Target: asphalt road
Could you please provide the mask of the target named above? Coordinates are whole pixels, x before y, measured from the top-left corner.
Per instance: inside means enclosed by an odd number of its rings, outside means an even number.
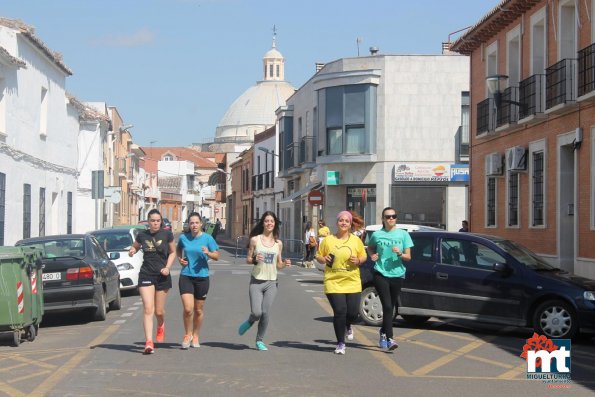
[[[591,397],[595,389],[595,339],[582,339],[572,344],[572,382],[569,389],[553,390],[540,381],[526,379],[526,362],[519,356],[531,332],[522,329],[479,326],[466,322],[448,322],[432,319],[422,327],[411,327],[399,321],[395,330],[400,346],[394,353],[383,352],[376,346],[378,329],[362,325],[355,326],[355,340],[348,344],[346,356],[333,355],[334,338],[330,308],[322,291],[322,276],[319,271],[295,266],[280,272],[278,294],[273,308],[266,340],[270,351],[262,352],[255,350],[255,326],[242,337],[237,334],[238,325],[249,315],[248,288],[250,267],[223,250],[221,261],[211,264],[211,287],[205,307],[205,316],[199,349],[180,350],[180,344],[183,333],[181,307],[177,284],[179,266],[174,273],[174,287],[169,293],[166,310],[166,343],[156,344],[156,354],[143,356],[142,307],[138,294],[124,296],[122,310],[109,312],[106,322],[88,322],[75,316],[46,316],[35,342],[23,342],[19,348],[10,346],[10,335],[0,335],[0,396],[101,396],[121,394],[131,396],[387,396],[535,396],[550,393]]]

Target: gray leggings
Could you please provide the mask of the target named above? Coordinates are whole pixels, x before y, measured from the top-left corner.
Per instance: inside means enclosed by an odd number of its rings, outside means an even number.
[[[258,280],[251,277],[249,289],[251,312],[249,319],[251,324],[258,321],[258,333],[257,331],[256,341],[262,341],[267,329],[269,318],[269,312],[276,295],[278,286],[277,284],[277,280]]]

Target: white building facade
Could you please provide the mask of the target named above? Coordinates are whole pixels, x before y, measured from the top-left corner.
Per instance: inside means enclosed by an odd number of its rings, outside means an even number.
[[[72,74],[66,65],[33,34],[33,30],[21,22],[0,18],[0,245],[11,245],[23,238],[55,234],[70,233],[74,231],[73,215],[76,210],[75,197],[77,190],[77,138],[79,130],[78,113],[68,102],[65,91],[65,78]]]
[[[446,55],[408,56],[374,55],[366,57],[346,58],[327,64],[287,100],[287,106],[277,111],[281,159],[279,176],[285,180],[286,194],[280,203],[284,232],[296,237],[301,236],[304,222],[322,219],[332,226],[339,211],[347,209],[353,210],[364,216],[366,224],[379,224],[383,207],[391,206],[397,209],[400,222],[432,225],[456,231],[467,214],[468,157],[464,155],[469,132],[464,127],[464,113],[468,112],[469,62],[467,57]],[[323,192],[323,201],[321,205],[308,201],[308,195],[313,191]]]

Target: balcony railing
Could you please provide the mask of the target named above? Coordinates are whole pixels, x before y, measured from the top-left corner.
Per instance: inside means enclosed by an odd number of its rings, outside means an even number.
[[[257,174],[257,188],[258,190],[262,190],[263,188],[263,174],[259,174],[258,176]]]
[[[587,94],[595,90],[595,43],[594,43],[578,52],[578,95],[579,97]]]
[[[297,159],[298,161],[299,155],[299,143],[295,142],[291,142],[293,143],[288,144],[286,149],[288,153],[287,154],[287,164],[286,168],[294,168],[294,167],[298,166]]]
[[[314,162],[314,153],[313,136],[303,136],[300,141],[300,153],[299,164]]]
[[[523,80],[519,83],[519,102],[525,105],[519,109],[519,119],[521,119],[534,115],[540,114],[544,112],[544,101],[545,75],[541,74],[535,74]]]
[[[490,130],[490,109],[492,106],[492,98],[487,98],[477,104],[477,125],[476,136],[487,132]]]
[[[502,92],[501,97],[501,103],[497,113],[496,128],[504,125],[516,123],[518,120],[519,106],[510,102],[519,102],[519,88],[512,86],[507,88]]]
[[[576,100],[576,81],[577,59],[564,59],[546,69],[546,109],[550,109],[557,105],[568,103]]]

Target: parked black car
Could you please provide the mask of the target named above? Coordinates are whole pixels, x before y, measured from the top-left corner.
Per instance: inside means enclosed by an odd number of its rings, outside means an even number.
[[[121,302],[119,274],[117,268],[92,234],[69,234],[25,239],[17,242],[16,246],[33,246],[40,249],[43,253],[42,261],[43,265],[42,276],[43,282],[44,312],[76,311],[83,309],[89,311],[95,320],[105,320],[108,304],[110,309],[119,310],[121,306]]]
[[[497,237],[477,234],[439,231],[410,232],[413,241],[412,260],[406,263],[407,271],[397,312],[406,322],[421,323],[432,317],[473,320],[483,322],[534,328],[537,333],[552,338],[572,338],[580,330],[595,330],[595,280],[577,276],[553,266],[528,249],[512,241]],[[362,271],[364,283],[360,311],[361,318],[368,324],[379,325],[382,320],[382,309],[371,280],[370,269],[373,264],[369,262]]]

